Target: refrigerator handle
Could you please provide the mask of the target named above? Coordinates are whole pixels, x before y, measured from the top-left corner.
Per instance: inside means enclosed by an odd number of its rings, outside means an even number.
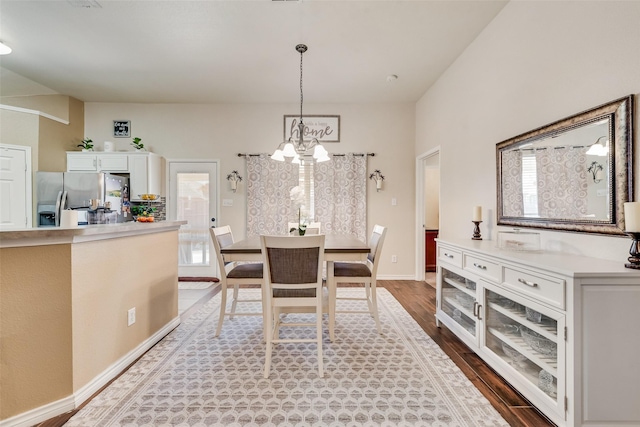
[[[60,205],[60,209],[56,212],[56,226],[59,226],[60,224],[62,211],[66,209],[67,205],[67,197],[68,193],[66,190],[62,193]]]
[[[56,227],[60,226],[61,205],[62,201],[63,193],[62,191],[59,191],[56,199],[55,212],[54,210],[55,224]]]

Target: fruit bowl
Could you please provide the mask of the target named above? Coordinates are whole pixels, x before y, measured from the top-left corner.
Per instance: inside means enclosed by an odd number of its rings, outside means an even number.
[[[160,198],[160,195],[156,194],[140,194],[139,196],[141,200],[145,200],[154,201]]]
[[[135,221],[140,222],[154,222],[154,217],[152,216],[139,216],[135,218]]]

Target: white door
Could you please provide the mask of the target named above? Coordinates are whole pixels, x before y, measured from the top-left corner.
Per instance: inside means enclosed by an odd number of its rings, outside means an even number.
[[[179,277],[217,277],[217,265],[210,237],[209,228],[216,225],[217,207],[218,164],[213,161],[168,161],[169,177],[169,203],[168,207],[169,219],[176,220],[185,220],[189,223],[182,226],[179,232]]]
[[[0,228],[4,230],[11,229],[32,228],[32,200],[31,167],[31,147],[0,144]]]

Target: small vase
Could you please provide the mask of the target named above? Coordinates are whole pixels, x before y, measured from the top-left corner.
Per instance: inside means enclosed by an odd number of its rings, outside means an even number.
[[[298,230],[299,236],[304,236],[306,232],[306,229],[300,228]]]

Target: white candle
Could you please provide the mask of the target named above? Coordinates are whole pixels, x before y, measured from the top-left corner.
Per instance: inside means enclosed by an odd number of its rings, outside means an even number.
[[[473,210],[473,221],[482,221],[482,207],[480,206],[475,206]]]
[[[376,181],[376,187],[378,190],[382,188],[382,181],[383,180],[379,179],[377,180]]]
[[[232,191],[236,191],[237,189],[237,181],[233,180],[230,181],[231,185],[231,189]]]
[[[640,232],[640,202],[628,202],[624,204],[624,208],[625,230],[628,232]]]

